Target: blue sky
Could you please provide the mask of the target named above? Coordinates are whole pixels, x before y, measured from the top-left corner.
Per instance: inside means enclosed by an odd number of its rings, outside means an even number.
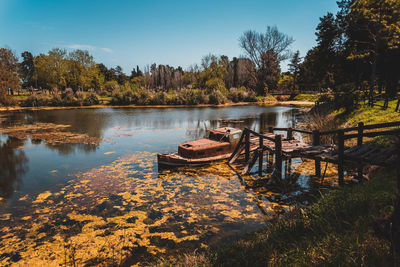
[[[9,47],[18,54],[26,50],[30,51],[35,55],[46,52],[55,47],[71,50],[77,48],[89,50],[97,62],[102,62],[109,67],[121,66],[126,73],[130,73],[131,69],[137,65],[141,67],[153,63],[187,67],[194,63],[200,63],[201,57],[209,53],[220,55],[226,55],[230,58],[243,54],[238,44],[238,39],[244,31],[251,29],[261,32],[268,26],[277,26],[280,31],[292,36],[295,40],[291,50],[299,50],[302,57],[315,43],[315,28],[319,22],[319,18],[329,12],[337,12],[336,0],[232,0],[228,1],[208,0],[196,1],[186,0],[149,0],[145,1],[99,0],[0,0],[0,47]]]

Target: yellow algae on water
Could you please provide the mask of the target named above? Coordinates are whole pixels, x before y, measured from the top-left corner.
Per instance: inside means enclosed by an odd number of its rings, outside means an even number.
[[[53,194],[49,191],[45,191],[44,193],[39,194],[35,201],[32,202],[35,203],[40,203],[47,199],[48,197],[52,195]]]

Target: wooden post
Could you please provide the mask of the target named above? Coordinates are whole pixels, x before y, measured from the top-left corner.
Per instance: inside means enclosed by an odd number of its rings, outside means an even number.
[[[245,140],[245,161],[247,162],[249,160],[250,154],[250,131],[246,131]]]
[[[358,123],[358,133],[357,142],[357,146],[361,147],[363,142],[363,132],[364,124],[365,123],[362,122]],[[359,180],[361,180],[363,175],[362,169],[363,171],[362,165],[360,165],[359,167],[358,165],[357,175]]]
[[[261,134],[259,137],[259,167],[258,172],[259,176],[262,176],[263,159],[263,142],[262,131]]]
[[[357,146],[361,146],[363,141],[363,132],[364,124],[365,123],[362,122],[358,123],[358,133],[357,142]]]
[[[282,179],[282,140],[281,135],[275,135],[275,166],[276,178]]]
[[[338,175],[339,185],[343,185],[344,183],[344,171],[343,167],[344,161],[344,131],[342,130],[341,129],[338,133]]]
[[[320,144],[320,132],[318,130],[314,130],[313,133],[313,146],[319,146]],[[315,174],[317,177],[321,177],[321,164],[320,160],[315,159]]]
[[[292,140],[293,138],[293,129],[292,128],[288,128],[287,133],[287,138],[288,140]]]

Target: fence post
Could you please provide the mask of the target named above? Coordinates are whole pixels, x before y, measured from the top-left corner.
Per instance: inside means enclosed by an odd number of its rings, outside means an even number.
[[[263,139],[262,134],[263,134],[261,131],[261,135],[259,137],[259,167],[258,172],[259,176],[262,176],[263,154]]]
[[[280,179],[281,181],[282,177],[282,140],[281,135],[277,134],[279,135],[275,135],[275,165],[276,177]]]
[[[250,131],[246,131],[245,140],[245,161],[247,162],[249,160],[250,152]]]
[[[360,146],[362,145],[363,141],[363,132],[364,124],[363,122],[359,122],[358,125],[358,129],[357,146],[361,147]],[[357,172],[357,176],[359,180],[361,180],[363,175],[362,170],[362,166],[361,164],[358,168]]]
[[[320,132],[318,130],[314,130],[313,133],[313,146],[319,146],[320,144]],[[317,177],[321,177],[321,164],[320,160],[316,159],[315,160],[315,174]]]
[[[361,146],[363,141],[363,132],[364,124],[365,123],[362,122],[358,123],[358,133],[357,142],[357,146]]]
[[[338,175],[339,185],[343,185],[344,181],[344,171],[343,167],[344,161],[344,131],[342,130],[341,129],[338,133]]]
[[[292,140],[293,138],[293,129],[292,128],[288,128],[287,133],[287,138],[288,140]]]

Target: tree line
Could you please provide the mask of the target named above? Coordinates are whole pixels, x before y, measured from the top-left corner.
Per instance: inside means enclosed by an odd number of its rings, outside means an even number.
[[[322,91],[329,90],[335,93],[364,94],[372,103],[375,94],[385,94],[386,98],[393,98],[398,94],[400,74],[400,1],[386,0],[340,0],[338,4],[339,10],[336,14],[328,13],[322,17],[316,28],[316,37],[317,45],[308,51],[303,59],[298,51],[291,51],[291,46],[294,41],[291,37],[279,31],[276,26],[266,28],[265,32],[246,31],[238,39],[245,56],[230,59],[226,56],[205,55],[199,64],[194,64],[186,69],[159,64],[146,65],[142,70],[137,66],[128,74],[124,73],[121,67],[109,68],[101,63],[96,63],[88,51],[78,50],[68,52],[63,49],[55,48],[44,54],[34,56],[28,51],[22,52],[20,61],[10,49],[0,48],[0,98],[4,104],[7,92],[14,92],[21,88],[33,88],[63,93],[67,91],[78,92],[92,91],[101,94],[118,97],[122,94],[143,91],[150,93],[165,93],[192,90],[208,95],[212,93],[235,99],[237,91],[263,96],[275,90],[297,91]],[[288,72],[281,72],[281,62],[289,59]]]
[[[400,1],[384,0],[342,0],[338,2],[339,11],[335,14],[329,13],[322,17],[316,29],[317,45],[308,51],[296,74],[297,86],[304,88],[329,88],[336,92],[342,92],[356,95],[362,93],[373,103],[376,94],[384,94],[387,99],[396,97],[399,90],[400,68]]]

